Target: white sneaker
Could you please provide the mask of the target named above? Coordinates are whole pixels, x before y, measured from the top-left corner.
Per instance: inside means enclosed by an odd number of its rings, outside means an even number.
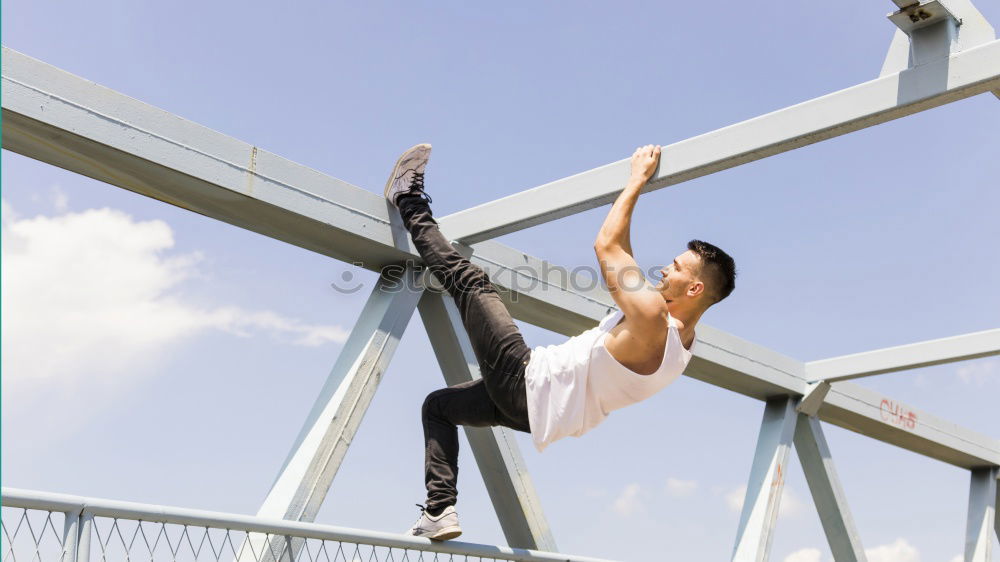
[[[386,184],[384,195],[395,207],[397,197],[402,194],[416,194],[423,193],[423,176],[432,148],[430,144],[419,144],[404,152],[398,159]]]
[[[453,506],[447,506],[438,516],[434,517],[429,515],[424,507],[418,504],[422,511],[422,515],[413,526],[413,527],[403,535],[422,537],[442,541],[453,539],[461,535],[462,531],[459,525],[457,513]]]

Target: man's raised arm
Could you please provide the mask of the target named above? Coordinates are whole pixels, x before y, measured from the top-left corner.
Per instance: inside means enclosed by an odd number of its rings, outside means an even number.
[[[602,273],[611,295],[623,312],[627,320],[639,323],[662,323],[664,304],[662,297],[646,280],[632,253],[630,238],[631,217],[641,190],[656,169],[661,150],[661,146],[647,145],[636,150],[632,157],[630,180],[614,203],[598,234],[594,247]]]

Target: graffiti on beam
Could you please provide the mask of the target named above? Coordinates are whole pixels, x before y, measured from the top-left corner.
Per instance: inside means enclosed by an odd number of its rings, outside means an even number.
[[[882,420],[906,429],[913,430],[917,423],[917,414],[899,403],[888,399],[882,399],[880,405],[880,412]]]

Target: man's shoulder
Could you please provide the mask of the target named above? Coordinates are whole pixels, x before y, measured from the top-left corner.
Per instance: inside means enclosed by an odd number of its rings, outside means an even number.
[[[665,333],[669,325],[669,315],[665,306],[659,309],[648,308],[632,312],[628,314],[623,314],[623,319],[621,323],[640,332],[649,333],[651,336],[661,332]]]

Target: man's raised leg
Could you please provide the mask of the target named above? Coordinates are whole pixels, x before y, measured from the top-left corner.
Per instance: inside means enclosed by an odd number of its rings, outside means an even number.
[[[455,300],[480,366],[480,370],[491,397],[504,414],[513,419],[526,418],[526,400],[523,378],[524,368],[530,355],[530,350],[495,288],[484,271],[459,253],[441,233],[431,211],[429,198],[424,194],[423,177],[430,150],[429,145],[417,145],[400,158],[387,184],[386,195],[399,209],[404,224],[410,233],[413,241],[425,264]]]

